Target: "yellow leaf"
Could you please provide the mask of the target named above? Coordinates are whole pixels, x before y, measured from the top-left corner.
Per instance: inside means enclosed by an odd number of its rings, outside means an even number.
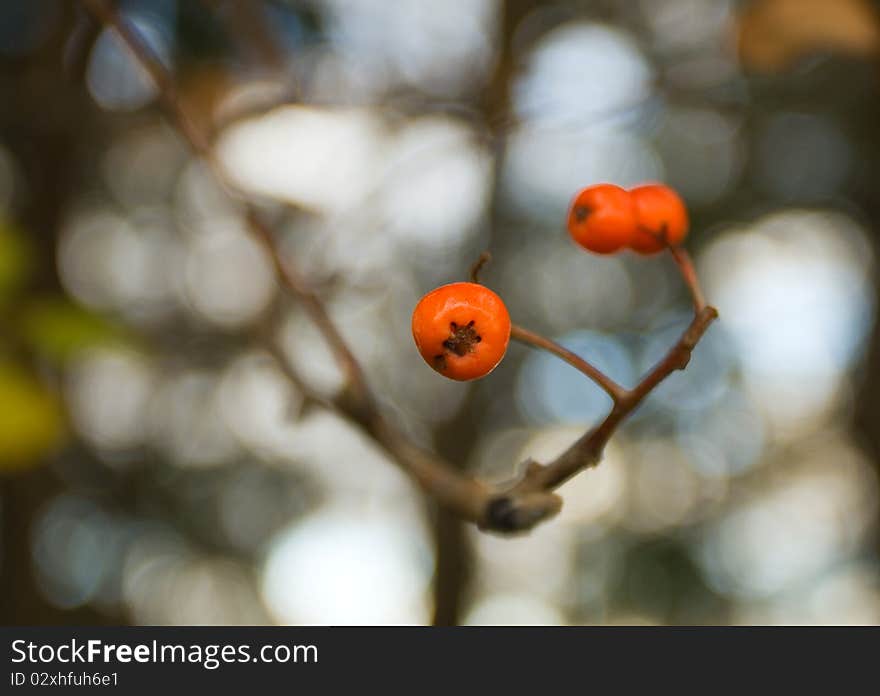
[[[59,397],[18,366],[8,361],[1,361],[0,366],[0,473],[26,468],[37,464],[48,454],[59,447],[64,438],[65,430],[63,410]]]
[[[869,0],[756,0],[746,6],[737,23],[740,59],[745,67],[760,71],[775,72],[789,68],[799,59],[820,51],[829,51],[863,57],[876,57],[880,51],[880,18]]]
[[[22,283],[26,278],[30,269],[31,251],[24,238],[14,227],[0,219],[0,303],[4,302]]]

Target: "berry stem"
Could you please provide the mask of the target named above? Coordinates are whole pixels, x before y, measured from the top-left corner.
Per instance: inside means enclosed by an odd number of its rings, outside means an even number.
[[[545,350],[555,355],[580,371],[593,381],[600,387],[617,403],[623,400],[629,392],[593,365],[575,353],[565,348],[554,341],[513,323],[511,330],[511,338],[534,347]]]
[[[694,306],[695,312],[700,313],[706,306],[706,302],[691,258],[688,252],[683,248],[670,245],[669,250],[680,271],[683,278],[691,294]]]
[[[621,401],[628,393],[626,389],[617,383],[585,359],[550,339],[516,324],[511,324],[511,338],[520,342],[546,351],[557,356],[580,371],[593,381],[609,395],[615,403]],[[484,251],[472,266],[469,274],[471,282],[479,283],[479,273],[491,260],[491,255],[488,251]]]
[[[471,267],[469,275],[471,282],[480,284],[479,275],[482,270],[491,260],[491,253],[485,250]]]

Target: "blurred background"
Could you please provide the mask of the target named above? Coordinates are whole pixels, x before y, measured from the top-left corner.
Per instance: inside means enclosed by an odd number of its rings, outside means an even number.
[[[669,258],[595,257],[573,247],[563,228],[568,201],[579,188],[597,182],[668,181],[687,199],[694,225],[688,241],[709,299],[721,312],[687,369],[665,382],[614,438],[601,465],[565,484],[563,514],[523,538],[490,537],[439,512],[356,427],[317,405],[289,382],[267,346],[276,336],[313,391],[332,395],[341,377],[325,345],[297,304],[278,290],[265,251],[248,237],[228,199],[163,118],[152,83],[115,35],[91,22],[75,1],[3,0],[0,16],[0,615],[3,624],[431,623],[494,624],[840,624],[880,622],[878,507],[880,352],[876,321],[880,203],[880,3],[864,0],[508,0],[274,0],[123,0],[118,7],[177,78],[183,101],[212,142],[229,177],[276,221],[282,246],[313,285],[356,350],[384,407],[412,438],[489,482],[510,481],[528,455],[543,461],[562,451],[610,407],[606,395],[562,361],[515,344],[494,374],[471,385],[446,381],[421,362],[408,332],[411,310],[422,293],[459,278],[484,248],[495,257],[482,279],[505,298],[514,320],[576,349],[628,386],[663,353],[689,319],[690,301]]]

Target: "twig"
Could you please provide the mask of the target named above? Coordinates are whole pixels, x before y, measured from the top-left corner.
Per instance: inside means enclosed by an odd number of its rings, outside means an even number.
[[[540,349],[548,351],[576,368],[592,380],[606,392],[616,403],[622,400],[627,394],[627,390],[590,363],[578,355],[555,342],[534,332],[513,323],[511,330],[511,338]]]
[[[557,514],[562,500],[552,491],[578,472],[597,463],[608,440],[620,424],[662,380],[674,371],[685,367],[695,346],[717,314],[714,308],[705,305],[688,256],[673,249],[673,255],[692,294],[697,309],[694,320],[665,358],[652,369],[634,389],[626,390],[578,356],[546,339],[518,327],[514,329],[515,338],[547,350],[573,365],[593,379],[614,398],[614,406],[604,421],[577,441],[564,453],[548,465],[530,461],[521,481],[505,492],[497,493],[484,484],[458,472],[444,459],[415,445],[385,418],[370,391],[359,363],[322,304],[293,265],[285,261],[273,232],[252,203],[244,199],[241,203],[243,221],[252,234],[264,247],[272,260],[279,282],[300,302],[327,342],[346,375],[346,387],[335,399],[319,401],[361,426],[407,472],[442,505],[464,519],[478,524],[481,528],[502,532],[522,532]],[[79,0],[94,17],[117,33],[156,84],[166,111],[194,152],[208,163],[215,177],[232,197],[234,190],[213,153],[209,141],[197,128],[184,107],[171,76],[148,45],[107,0]],[[295,383],[303,383],[276,351],[285,373]],[[472,271],[475,283],[483,260]]]
[[[596,383],[616,402],[622,398],[627,390],[580,356],[549,339],[519,325],[511,324],[511,338],[525,344],[548,351],[576,368]],[[491,260],[491,255],[488,251],[484,251],[472,266],[469,275],[471,282],[480,283],[479,276],[481,271]]]
[[[221,164],[217,160],[208,141],[198,129],[186,110],[171,76],[159,59],[134,28],[122,18],[116,9],[104,0],[81,0],[86,9],[104,24],[115,31],[147,72],[157,87],[165,110],[193,151],[207,163],[215,177],[227,192],[234,191]],[[346,375],[349,387],[362,399],[366,399],[366,383],[357,360],[330,319],[323,305],[310,290],[306,282],[292,265],[285,263],[272,231],[262,219],[256,207],[248,201],[242,201],[243,219],[252,234],[268,253],[276,270],[279,281],[297,298],[329,344]]]
[[[475,522],[482,520],[491,493],[486,486],[456,472],[443,459],[412,444],[395,428],[391,426],[378,409],[357,359],[333,323],[321,301],[309,288],[294,266],[284,260],[273,232],[263,220],[253,203],[242,201],[242,218],[247,228],[269,254],[280,283],[298,300],[326,340],[347,377],[346,386],[328,405],[362,426],[370,436],[385,448],[398,464],[443,505],[465,519]],[[207,162],[216,179],[231,196],[233,191],[221,166],[214,156],[209,143],[197,128],[184,107],[171,76],[149,46],[106,0],[80,0],[85,8],[103,24],[117,33],[157,86],[165,110],[193,151]],[[299,381],[283,360],[284,373],[295,383]]]
[[[469,275],[471,282],[480,284],[479,275],[482,270],[491,260],[491,255],[488,251],[484,251],[477,260],[471,267]]]
[[[536,519],[540,520],[549,503],[545,496],[581,470],[594,466],[600,461],[605,445],[617,428],[640,404],[653,389],[674,371],[684,369],[689,362],[692,351],[710,325],[719,315],[712,306],[705,306],[695,317],[676,343],[667,354],[635,387],[617,398],[611,411],[601,424],[584,435],[555,460],[545,466],[531,460],[521,481],[491,502],[484,526],[490,529],[514,531],[533,526]]]
[[[346,387],[362,408],[372,401],[360,364],[332,321],[323,304],[309,288],[307,284],[292,264],[286,263],[277,244],[274,234],[260,216],[258,211],[251,204],[246,204],[244,212],[245,221],[252,234],[262,245],[268,254],[275,268],[277,276],[281,282],[298,300],[327,342],[346,376]]]
[[[687,251],[682,248],[670,245],[669,249],[672,256],[679,268],[682,276],[691,294],[694,306],[695,312],[699,313],[702,309],[706,307],[706,302],[691,258]]]
[[[595,428],[587,432],[554,461],[546,465],[531,460],[527,462],[523,478],[509,490],[494,498],[487,509],[486,519],[481,525],[488,529],[512,532],[530,528],[555,506],[561,506],[562,501],[551,492],[582,470],[596,465],[601,459],[605,445],[622,422],[639,406],[646,396],[674,371],[686,369],[693,350],[718,314],[716,308],[706,305],[690,255],[679,247],[670,247],[670,251],[691,294],[695,309],[694,318],[668,353],[630,390],[625,389],[584,359],[547,338],[516,325],[512,327],[511,337],[550,352],[578,369],[605,390],[613,400],[613,407],[604,420]]]

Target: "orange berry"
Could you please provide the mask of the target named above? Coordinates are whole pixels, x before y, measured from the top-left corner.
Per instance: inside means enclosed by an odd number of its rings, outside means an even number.
[[[683,201],[674,190],[664,185],[652,184],[635,187],[630,191],[636,213],[636,229],[629,246],[635,251],[642,254],[653,254],[661,251],[669,245],[674,246],[679,245],[685,238],[689,225],[687,210]]]
[[[581,190],[576,196],[570,206],[567,223],[568,231],[576,243],[587,250],[601,254],[610,254],[628,246],[635,232],[635,213],[629,191],[612,184],[599,184]]]
[[[511,323],[506,306],[498,295],[484,286],[469,282],[458,282],[439,287],[424,295],[414,309],[412,320],[413,337],[420,353],[428,365],[441,374],[451,379],[462,381],[475,379],[484,376],[493,370],[504,356],[509,342]]]

